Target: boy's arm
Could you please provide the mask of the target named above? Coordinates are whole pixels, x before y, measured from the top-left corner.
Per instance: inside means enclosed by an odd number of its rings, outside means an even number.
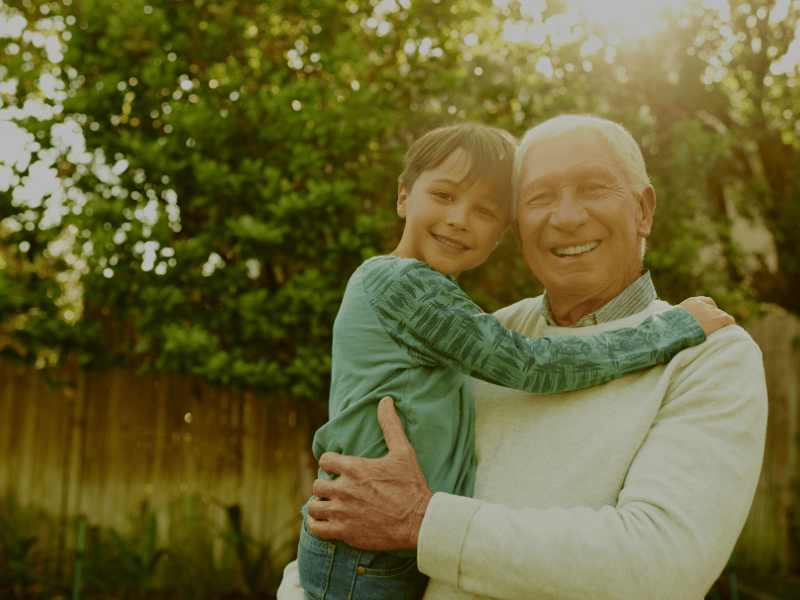
[[[482,312],[459,287],[454,280],[417,261],[398,261],[387,266],[395,271],[375,270],[365,276],[364,286],[376,315],[390,336],[421,364],[442,365],[455,368],[469,375],[495,384],[536,393],[559,393],[601,384],[668,361],[681,350],[705,341],[706,336],[698,321],[681,307],[648,318],[641,325],[585,337],[559,336],[526,339],[518,333],[505,329],[495,316]]]

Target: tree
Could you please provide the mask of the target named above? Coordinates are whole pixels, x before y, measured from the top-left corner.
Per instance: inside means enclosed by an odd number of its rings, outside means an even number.
[[[646,261],[664,298],[674,301],[705,292],[739,318],[755,318],[763,300],[800,312],[791,283],[799,278],[797,73],[788,59],[797,24],[798,2],[730,0],[729,7],[708,8],[698,0],[665,11],[650,37],[628,35],[572,11],[570,2],[347,0],[245,2],[241,0],[68,0],[43,4],[25,0],[16,8],[0,4],[8,39],[0,47],[0,105],[27,134],[19,159],[0,167],[0,216],[0,357],[45,367],[74,356],[88,369],[130,360],[146,370],[177,370],[202,375],[212,384],[252,389],[267,397],[290,396],[326,400],[332,325],[348,277],[364,258],[392,249],[402,229],[393,209],[402,154],[412,139],[429,128],[466,118],[502,127],[517,135],[544,118],[567,112],[591,112],[625,124],[641,144],[660,200]],[[542,291],[523,262],[512,235],[508,235],[488,264],[463,275],[459,283],[488,311]],[[765,228],[777,252],[746,249],[736,231],[748,220]],[[49,171],[58,185],[37,189]]]

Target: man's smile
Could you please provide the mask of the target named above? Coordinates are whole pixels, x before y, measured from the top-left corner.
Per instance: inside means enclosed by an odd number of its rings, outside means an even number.
[[[573,256],[587,253],[595,249],[601,242],[598,240],[583,245],[564,247],[557,247],[552,249],[553,254],[560,257]]]

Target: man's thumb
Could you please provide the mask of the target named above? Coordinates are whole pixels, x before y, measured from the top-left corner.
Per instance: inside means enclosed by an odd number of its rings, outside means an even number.
[[[387,446],[390,452],[407,448],[414,452],[403,429],[402,424],[397,414],[391,397],[385,396],[379,403],[377,416],[384,435]]]

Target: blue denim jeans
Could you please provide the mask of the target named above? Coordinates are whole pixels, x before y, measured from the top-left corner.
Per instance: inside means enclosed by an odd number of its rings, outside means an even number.
[[[308,529],[306,523],[307,510],[303,506],[303,522],[298,549],[298,566],[300,583],[305,592],[306,600],[417,600],[422,597],[429,578],[418,571],[416,556],[406,557],[384,552],[357,549],[337,540],[325,540],[313,535]]]

